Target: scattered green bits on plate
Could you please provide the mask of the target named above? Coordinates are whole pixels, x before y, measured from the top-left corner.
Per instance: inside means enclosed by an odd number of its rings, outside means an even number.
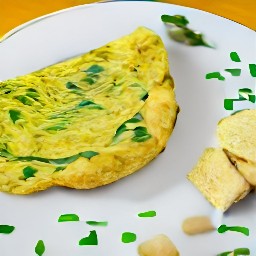
[[[135,233],[129,232],[125,232],[123,233],[122,234],[121,241],[124,243],[131,243],[136,241],[137,237]]]
[[[247,227],[237,226],[227,226],[223,224],[224,225],[219,226],[218,230],[217,228],[219,234],[220,233],[224,233],[228,231],[232,231],[239,232],[247,236],[249,236],[249,232],[250,233],[248,228]]]
[[[138,216],[143,218],[154,217],[156,216],[156,211],[150,210],[152,211],[148,211],[144,212],[138,214]]]
[[[237,52],[230,52],[230,57],[232,61],[237,62],[241,62],[241,60]]]
[[[225,79],[226,78],[219,73],[221,72],[213,72],[206,74],[206,77],[204,78],[209,79],[214,79],[215,78],[221,81],[224,81]]]
[[[256,77],[256,64],[249,64],[249,67],[250,73],[252,77]]]
[[[60,216],[59,215],[58,222],[65,222],[76,221],[80,221],[80,219],[78,215],[76,214],[64,214]]]
[[[38,256],[42,256],[44,254],[45,250],[45,246],[43,241],[41,240],[39,240],[36,245],[35,248],[35,252]]]
[[[90,231],[90,232],[89,236],[83,238],[79,241],[79,245],[81,246],[85,246],[98,245],[98,239],[97,234],[95,230],[94,230]]]
[[[108,226],[108,222],[106,221],[86,221],[87,224],[91,226],[100,226],[104,227]]]
[[[6,225],[0,225],[0,233],[3,234],[8,234],[12,233],[15,229],[15,227],[14,226]]]

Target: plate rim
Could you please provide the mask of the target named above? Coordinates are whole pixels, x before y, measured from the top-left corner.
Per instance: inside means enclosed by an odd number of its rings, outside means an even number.
[[[188,9],[205,13],[211,15],[215,16],[222,19],[227,20],[236,24],[250,31],[254,32],[256,31],[238,22],[222,16],[217,14],[212,13],[207,11],[191,7],[174,4],[162,2],[157,2],[146,0],[114,0],[106,1],[102,0],[104,1],[98,1],[93,3],[83,4],[78,5],[66,8],[40,16],[38,17],[21,24],[13,28],[7,32],[1,37],[0,38],[0,45],[7,40],[17,33],[18,33],[27,28],[39,22],[52,17],[60,15],[67,12],[74,11],[81,9],[88,8],[92,8],[99,5],[100,4],[116,5],[116,4],[120,5],[125,4],[147,4],[152,5],[150,4],[156,5],[154,4],[161,5],[165,5],[177,7],[181,7],[185,9]]]

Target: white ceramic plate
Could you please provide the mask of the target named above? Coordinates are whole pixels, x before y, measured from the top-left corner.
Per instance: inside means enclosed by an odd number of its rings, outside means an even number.
[[[47,247],[44,256],[128,256],[137,255],[137,245],[155,235],[162,233],[168,235],[178,248],[182,256],[212,256],[218,253],[240,247],[248,247],[255,256],[256,222],[255,214],[256,202],[252,195],[234,206],[225,215],[221,223],[249,227],[251,232],[249,237],[233,232],[224,234],[212,233],[190,237],[184,234],[181,229],[181,223],[186,217],[196,215],[213,215],[214,209],[193,186],[186,178],[186,175],[196,163],[204,148],[217,145],[215,134],[216,124],[220,118],[230,113],[224,110],[223,101],[225,97],[237,97],[237,89],[246,87],[254,90],[255,80],[249,75],[248,64],[256,61],[255,32],[229,20],[198,10],[168,4],[147,2],[118,2],[82,6],[69,9],[53,16],[48,16],[27,26],[0,44],[0,79],[3,80],[30,72],[98,47],[133,31],[139,26],[145,26],[157,32],[161,37],[169,54],[171,73],[175,79],[177,99],[181,109],[174,132],[165,151],[147,166],[140,171],[111,185],[88,191],[79,191],[62,188],[54,188],[33,195],[23,196],[0,194],[0,224],[8,224],[17,227],[11,235],[0,235],[0,256],[35,256],[34,248],[37,241],[42,239]],[[217,45],[216,49],[201,47],[190,47],[172,41],[168,38],[165,27],[160,18],[162,14],[176,15],[174,14],[186,15],[190,22],[189,26],[202,32]],[[206,73],[236,67],[243,68],[242,77],[238,78],[230,77],[224,71],[227,80],[223,82],[215,79],[205,80]],[[99,246],[79,246],[78,241],[93,229],[98,232]],[[74,213],[80,216],[81,222],[58,223],[58,216],[67,213]],[[137,242],[125,244],[121,242],[121,234],[126,231],[137,233]],[[86,220],[108,221],[108,227],[92,227],[86,224]],[[138,218],[137,213],[155,209],[157,216],[153,218]],[[241,58],[241,63],[232,62],[228,54],[235,50]]]

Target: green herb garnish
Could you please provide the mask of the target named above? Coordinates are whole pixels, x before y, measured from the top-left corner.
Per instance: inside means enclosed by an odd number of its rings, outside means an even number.
[[[36,92],[28,92],[27,91],[26,96],[31,98],[35,100],[38,100],[36,99],[40,97],[38,93]]]
[[[94,65],[93,65],[86,70],[82,72],[85,72],[87,75],[87,77],[81,80],[84,81],[91,85],[95,83],[97,78],[98,78],[98,73],[102,72],[103,70],[104,72],[104,68],[96,64]]]
[[[87,77],[81,80],[82,81],[86,82],[90,85],[94,84],[96,81],[96,80],[91,77]]]
[[[169,16],[171,15],[161,15],[161,20],[166,24],[170,25],[169,30],[169,36],[174,40],[178,42],[184,43],[191,46],[204,46],[208,47],[213,48],[204,38],[203,34],[197,31],[191,29],[186,26],[190,23],[189,22],[185,16],[179,15]]]
[[[233,76],[240,76],[241,72],[241,69],[226,69],[224,70],[228,72]]]
[[[235,226],[231,226],[229,227],[225,225],[222,225],[217,229],[219,233],[224,233],[228,231],[233,231],[242,233],[247,236],[249,236],[249,229],[247,227]]]
[[[234,256],[245,255],[250,255],[250,250],[247,248],[238,248],[234,250]]]
[[[31,106],[33,102],[30,100],[31,99],[23,95],[20,95],[15,98],[25,105],[27,105]]]
[[[64,122],[62,123],[60,123],[50,127],[49,127],[44,130],[51,131],[58,131],[66,129],[66,127],[68,123]]]
[[[54,159],[49,160],[50,163],[56,165],[67,165],[75,161],[79,158],[80,155],[78,154],[76,155],[75,155],[68,157],[64,158]]]
[[[0,225],[0,233],[5,234],[9,234],[13,232],[15,228],[14,226],[6,225]]]
[[[171,23],[177,26],[182,27],[186,27],[189,23],[189,22],[185,16],[179,15],[169,16],[171,15],[163,15],[162,14],[161,19],[164,23]]]
[[[78,86],[71,82],[67,82],[66,84],[66,88],[71,90],[75,90],[80,89]]]
[[[213,72],[206,74],[206,77],[204,78],[208,79],[212,79],[215,78],[221,81],[224,81],[225,79],[226,78],[219,73],[221,72]]]
[[[65,166],[60,166],[56,167],[56,168],[54,172],[58,172],[63,170],[67,167]]]
[[[240,256],[238,255],[243,256],[250,255],[250,250],[247,248],[238,248],[232,251],[227,251],[219,254],[216,256],[227,256],[231,254],[232,252],[234,256]]]
[[[149,96],[147,92],[141,97],[141,100],[145,101],[148,97]]]
[[[249,67],[250,73],[252,77],[256,77],[256,64],[249,64]]]
[[[37,161],[51,164],[56,165],[58,170],[54,170],[57,171],[59,171],[66,168],[66,164],[67,165],[73,162],[79,158],[80,157],[82,157],[90,159],[94,156],[98,155],[100,153],[93,151],[87,151],[81,152],[75,155],[69,157],[56,159],[49,159],[38,157],[32,156],[20,157],[16,157],[9,153],[7,150],[3,149],[1,150],[0,151],[0,156],[5,157],[10,161],[27,161],[25,162]],[[33,170],[30,169],[31,169],[37,170],[33,168],[28,168],[27,167],[23,169],[27,169],[25,171],[28,175],[33,173]]]
[[[223,252],[217,255],[218,256],[228,256],[233,252],[231,251],[225,251],[227,252]]]
[[[89,73],[93,73],[96,74],[101,72],[105,70],[104,69],[103,67],[96,64],[94,65],[93,65],[83,72]]]
[[[93,226],[102,226],[106,227],[108,224],[108,222],[106,221],[102,222],[94,221],[86,221],[87,224]]]
[[[17,110],[9,110],[9,114],[11,119],[12,119],[13,123],[15,124],[16,121],[20,119],[21,119],[21,112]]]
[[[91,159],[93,157],[97,155],[99,155],[99,153],[94,151],[86,151],[79,154],[79,155],[85,158]]]
[[[86,107],[90,109],[100,109],[98,110],[104,109],[103,107],[97,104],[92,101],[88,100],[84,100],[82,101],[81,101],[77,107],[77,108]]]
[[[239,89],[238,93],[239,97],[238,99],[224,99],[224,108],[227,110],[233,110],[233,102],[236,101],[242,101],[247,100],[253,103],[255,103],[256,101],[256,97],[253,93],[251,89],[247,88],[241,88],[243,89]]]
[[[45,250],[45,246],[43,241],[41,240],[39,240],[36,245],[35,248],[35,252],[38,256],[42,256],[44,254]]]
[[[58,221],[59,222],[67,222],[74,221],[78,221],[80,220],[78,215],[74,214],[66,214],[59,216]]]
[[[24,178],[27,179],[31,177],[35,177],[34,175],[38,170],[36,168],[29,166],[28,166],[24,168],[23,171]]]
[[[98,245],[98,241],[97,234],[95,230],[92,231],[91,230],[89,236],[86,237],[81,239],[79,242],[80,247],[81,246],[88,245]]]
[[[243,89],[239,89],[239,99],[242,100],[248,100],[254,103],[255,103],[255,95],[254,95],[252,90],[248,88],[241,88]]]
[[[241,62],[239,55],[238,56],[237,52],[231,52],[230,55],[231,60],[235,62]]]
[[[156,211],[146,211],[148,212],[143,212],[138,214],[139,217],[155,217],[156,215]]]
[[[132,141],[137,142],[143,142],[151,138],[152,136],[153,135],[149,134],[146,127],[141,127],[140,125],[138,128],[137,126],[134,130],[134,135],[135,135],[132,139]]]
[[[128,243],[135,242],[137,238],[136,234],[135,234],[131,232],[125,232],[122,234],[121,241],[124,243]]]

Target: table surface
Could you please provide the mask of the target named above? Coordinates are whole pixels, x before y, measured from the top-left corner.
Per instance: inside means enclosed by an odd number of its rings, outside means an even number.
[[[4,0],[0,0],[0,37],[15,27],[23,23],[32,19],[55,11],[73,6],[78,5],[96,2],[95,0],[35,0],[10,0],[8,1]],[[194,1],[190,0],[163,0],[162,2],[170,3],[185,6],[187,6],[202,10],[222,16],[230,19],[246,26],[256,31],[256,0],[198,0]]]

